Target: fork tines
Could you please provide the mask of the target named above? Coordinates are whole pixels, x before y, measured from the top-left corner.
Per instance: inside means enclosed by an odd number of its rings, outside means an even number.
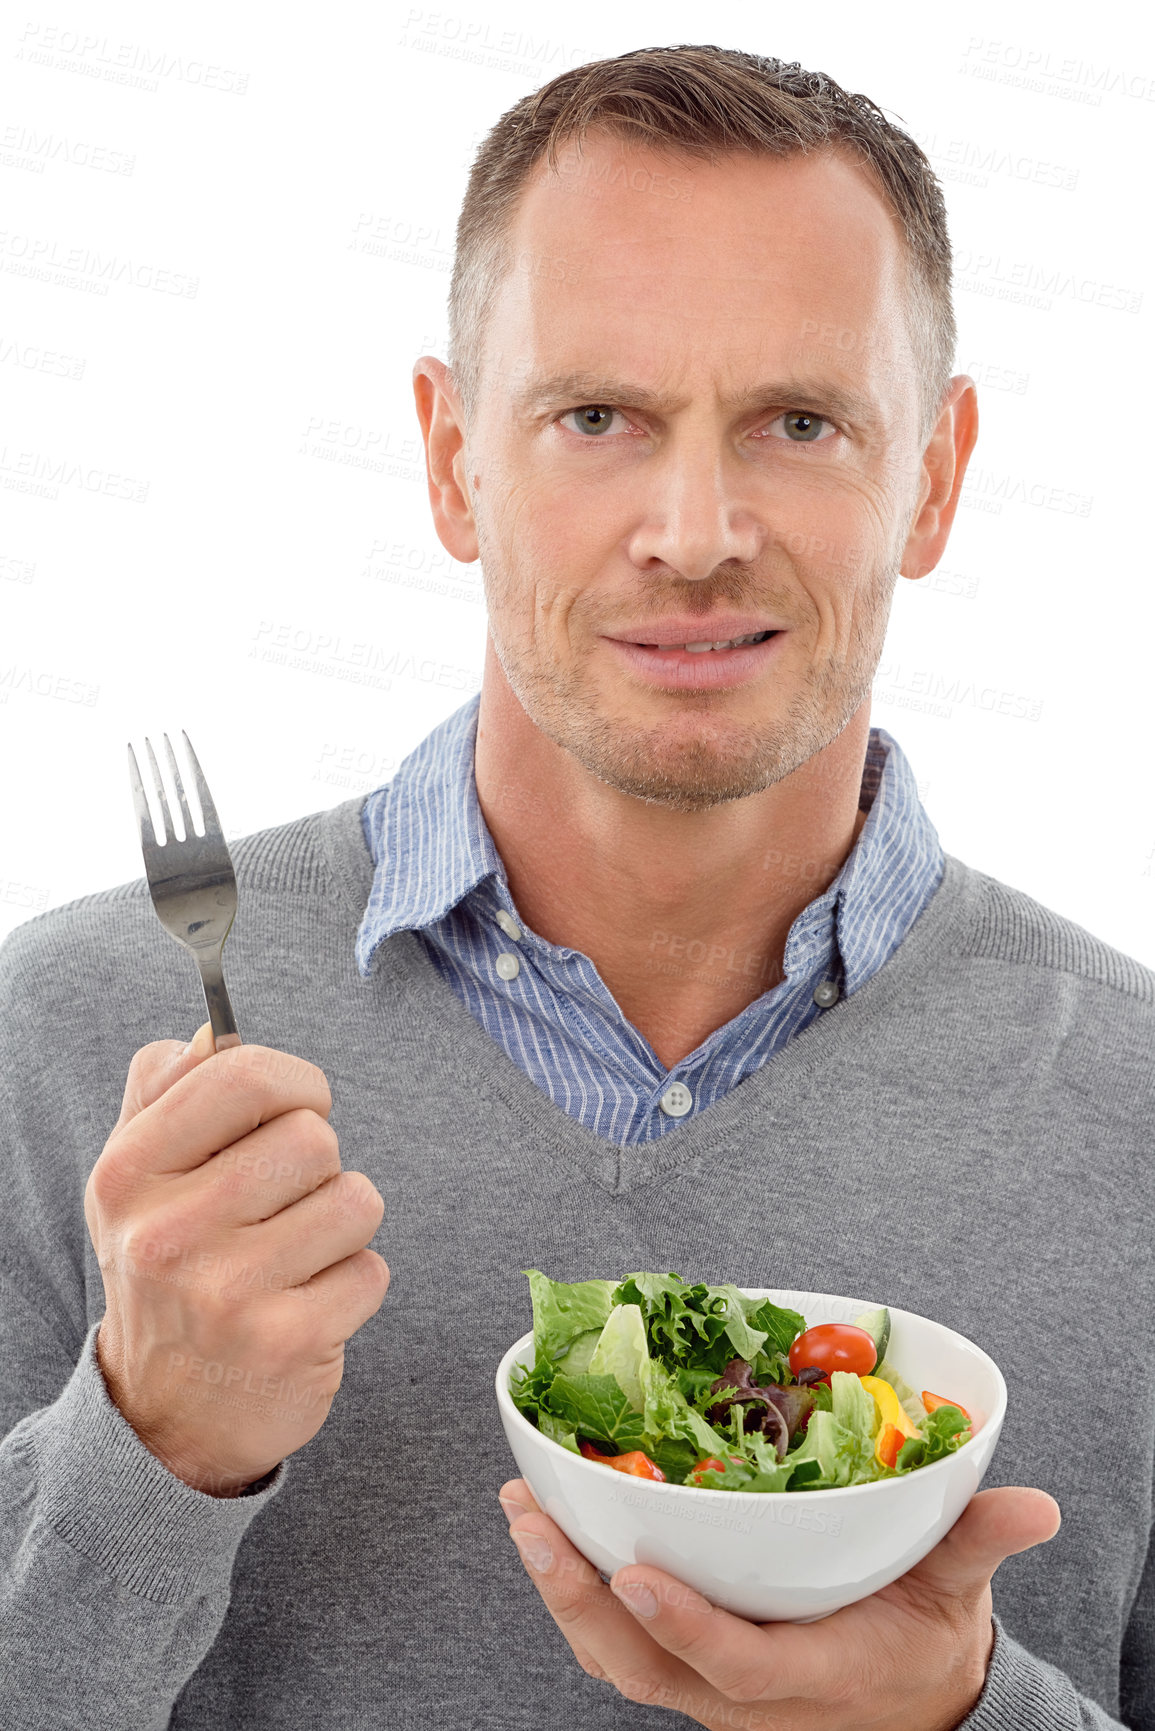
[[[166,732],[163,737],[174,786],[181,810],[185,839],[222,834],[219,819],[202,770],[186,731],[182,729],[185,750],[193,772],[193,780],[202,816],[201,831],[195,829],[187,797],[173,748]],[[175,838],[175,831],[164,786],[151,739],[146,736],[145,743],[152,770],[154,794],[160,809],[163,839],[158,835],[148,803],[136,756],[130,742],[128,746],[130,780],[143,843],[162,848],[170,838]]]

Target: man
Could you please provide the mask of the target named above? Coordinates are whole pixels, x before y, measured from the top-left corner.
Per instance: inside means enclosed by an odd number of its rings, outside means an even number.
[[[20,1726],[722,1727],[899,1731],[1155,1728],[1155,1579],[1147,1563],[1155,1434],[1150,1152],[1155,975],[1024,895],[943,854],[896,741],[869,725],[869,696],[897,576],[919,579],[941,559],[978,429],[973,381],[954,377],[945,213],[925,157],[865,101],[800,68],[707,48],[645,51],[567,73],[503,118],[478,155],[459,229],[450,369],[427,357],[415,371],[436,530],[455,558],[482,560],[491,623],[482,691],[415,750],[389,787],[235,845],[241,905],[227,961],[246,1046],[220,1052],[152,1037],[187,1016],[190,988],[137,880],[28,922],[3,947],[6,1137],[4,1540],[7,1568],[3,1703]],[[676,1268],[685,1278],[861,1294],[933,1316],[982,1343],[1007,1375],[1011,1403],[986,1488],[927,1559],[890,1587],[816,1625],[755,1625],[712,1608],[665,1571],[637,1564],[603,1583],[510,1470],[493,1400],[493,1366],[529,1322],[527,1266],[566,1281]],[[515,1571],[494,1503],[498,1488],[526,1567]]]

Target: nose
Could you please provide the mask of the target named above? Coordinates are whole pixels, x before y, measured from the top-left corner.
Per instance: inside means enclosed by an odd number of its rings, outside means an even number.
[[[741,465],[709,438],[700,436],[692,440],[673,441],[646,468],[643,512],[627,543],[630,557],[641,569],[658,562],[690,580],[703,580],[725,562],[752,563],[761,550],[767,532],[743,495]]]

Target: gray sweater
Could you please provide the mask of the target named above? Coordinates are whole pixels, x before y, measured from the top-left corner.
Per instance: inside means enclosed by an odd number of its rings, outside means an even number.
[[[943,881],[895,954],[876,975],[710,1108],[656,1141],[619,1148],[562,1112],[504,1054],[439,977],[411,932],[390,937],[372,979],[359,977],[352,948],[373,875],[355,800],[233,843],[241,899],[225,962],[243,1039],[308,1057],[328,1076],[344,1165],[368,1172],[388,1203],[375,1243],[393,1272],[383,1307],[348,1343],[344,1381],[323,1429],[252,1496],[221,1501],[183,1485],[146,1450],[110,1402],[92,1350],[104,1293],[81,1207],[87,1176],[115,1122],[132,1052],[152,1039],[188,1036],[205,1015],[196,973],[156,920],[143,879],[77,900],[20,925],[0,948],[0,1155],[5,1213],[0,1249],[0,1724],[7,1731],[221,1731],[429,1731],[601,1731],[692,1726],[683,1714],[633,1704],[581,1671],[517,1558],[495,1491],[516,1469],[499,1424],[491,1383],[499,1355],[531,1322],[527,1266],[564,1280],[673,1269],[688,1279],[857,1293],[929,1315],[974,1339],[998,1361],[1010,1386],[1007,1418],[986,1484],[1040,1485],[1059,1500],[1064,1522],[1055,1540],[1005,1561],[993,1580],[996,1641],[985,1690],[966,1731],[1155,1731],[1155,1559],[1149,1557],[1155,1429],[1152,1237],[1155,1232],[1155,973],[949,854]]]

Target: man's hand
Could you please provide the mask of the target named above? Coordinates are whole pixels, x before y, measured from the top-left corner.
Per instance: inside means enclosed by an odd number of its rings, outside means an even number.
[[[327,1120],[333,1099],[324,1074],[315,1064],[269,1048],[249,1044],[214,1052],[207,1022],[186,1052],[179,1041],[156,1041],[136,1052],[130,1065],[120,1117],[90,1175],[83,1206],[105,1286],[106,1310],[97,1338],[98,1360],[112,1399],[149,1450],[185,1483],[214,1495],[234,1496],[312,1438],[323,1423],[342,1377],[344,1342],[379,1309],[390,1279],[386,1262],[367,1246],[383,1218],[384,1200],[365,1174],[342,1171],[336,1135]]]
[[[613,1685],[627,1700],[672,1708],[716,1731],[954,1731],[972,1710],[982,1691],[994,1639],[990,1578],[1005,1557],[1051,1539],[1060,1526],[1060,1507],[1050,1495],[1035,1488],[1001,1487],[977,1493],[944,1539],[915,1568],[874,1594],[813,1624],[753,1623],[716,1607],[669,1574],[642,1564],[618,1570],[609,1586],[540,1509],[524,1479],[514,1479],[499,1494],[528,1572],[584,1671]],[[628,1588],[640,1588],[638,1603],[626,1608]]]

